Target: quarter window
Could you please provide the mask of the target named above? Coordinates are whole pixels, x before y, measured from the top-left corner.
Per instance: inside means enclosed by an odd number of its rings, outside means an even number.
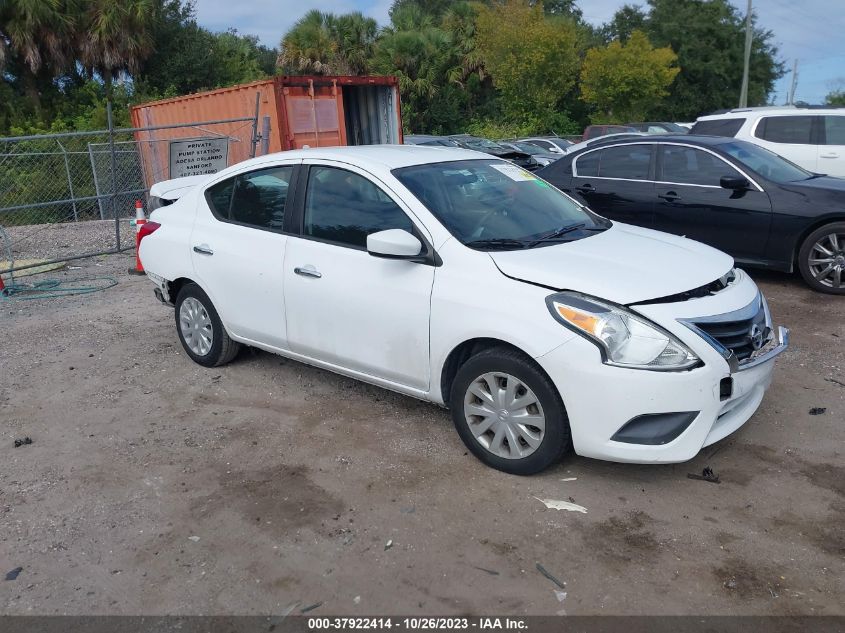
[[[648,179],[651,156],[651,145],[642,144],[626,145],[608,148],[600,151],[599,177],[627,179],[642,180]]]
[[[845,116],[832,116],[824,116],[825,138],[825,145],[845,145]]]
[[[744,118],[730,118],[726,119],[720,119],[699,121],[694,124],[690,131],[691,134],[700,135],[709,135],[716,136],[735,137],[747,119]]]
[[[778,116],[776,117],[765,117],[759,122],[755,131],[755,137],[771,142],[789,144],[811,144],[811,136],[813,116]]]
[[[366,178],[347,170],[322,166],[311,166],[309,173],[303,228],[304,235],[356,248],[366,248],[366,239],[368,234],[389,229],[403,229],[413,233],[413,224],[399,206],[382,190]]]
[[[600,151],[595,151],[583,155],[577,158],[575,162],[575,165],[578,177],[597,177],[599,174]]]
[[[662,182],[697,185],[720,186],[720,181],[723,176],[741,177],[741,174],[723,160],[713,154],[691,147],[663,145],[663,169]]]
[[[281,231],[283,227],[285,210],[290,182],[293,175],[294,166],[285,166],[257,170],[228,179],[209,188],[206,193],[207,199],[214,214],[220,220],[241,224],[257,228]]]

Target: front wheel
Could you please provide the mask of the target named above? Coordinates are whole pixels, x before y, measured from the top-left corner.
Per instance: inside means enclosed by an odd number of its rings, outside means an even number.
[[[453,383],[450,396],[450,406],[454,424],[462,440],[474,455],[487,465],[510,474],[529,475],[543,470],[557,462],[571,446],[570,430],[564,406],[556,389],[544,372],[529,358],[515,350],[504,348],[491,348],[474,355],[460,367]]]
[[[845,222],[836,222],[821,227],[810,234],[803,243],[799,251],[798,262],[800,271],[805,281],[815,290],[822,292],[841,295],[845,294]]]
[[[229,362],[237,355],[240,345],[229,337],[210,299],[198,285],[190,283],[182,287],[178,294],[175,304],[175,316],[178,335],[185,351],[198,364],[208,367],[220,366]]]

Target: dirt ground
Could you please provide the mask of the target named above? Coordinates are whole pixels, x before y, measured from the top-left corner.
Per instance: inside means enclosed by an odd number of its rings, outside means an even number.
[[[466,452],[443,409],[265,353],[247,351],[228,367],[207,370],[191,362],[178,344],[172,311],[154,300],[150,282],[126,274],[132,253],[81,261],[82,268],[48,274],[65,278],[109,274],[119,278],[118,286],[92,295],[32,301],[0,300],[0,573],[23,567],[14,581],[0,581],[0,614],[281,614],[315,606],[312,614],[845,614],[845,371],[845,299],[812,293],[796,277],[752,272],[767,295],[776,321],[792,327],[792,347],[778,362],[773,385],[760,410],[742,429],[685,464],[665,466],[616,465],[573,456],[538,477],[518,478],[488,469]],[[570,500],[589,509],[587,514],[547,509],[537,498]],[[721,477],[721,485],[688,479],[707,465]],[[566,585],[565,596],[536,568],[538,564]],[[26,436],[35,442],[14,449],[12,440]]]

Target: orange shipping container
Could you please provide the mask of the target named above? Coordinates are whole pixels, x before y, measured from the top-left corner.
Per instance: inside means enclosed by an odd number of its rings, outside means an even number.
[[[281,76],[231,87],[133,106],[131,110],[132,125],[136,128],[179,126],[134,132],[140,147],[147,185],[188,173],[173,169],[170,142],[217,138],[229,140],[223,147],[228,151],[219,161],[193,164],[197,170],[189,173],[209,173],[259,154],[305,147],[391,143],[402,143],[402,132],[398,83],[395,77],[309,76]],[[252,120],[212,124],[206,122],[254,117],[258,99],[258,119],[255,128]]]

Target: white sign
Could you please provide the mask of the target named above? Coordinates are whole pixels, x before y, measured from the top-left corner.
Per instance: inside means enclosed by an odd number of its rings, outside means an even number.
[[[505,165],[501,164],[492,164],[491,166],[509,178],[515,181],[533,181],[538,179],[530,173],[516,165],[510,164]]]
[[[189,176],[215,173],[227,167],[228,153],[228,138],[222,138],[216,137],[174,141],[170,141],[169,148],[170,168],[169,175],[170,179]]]

